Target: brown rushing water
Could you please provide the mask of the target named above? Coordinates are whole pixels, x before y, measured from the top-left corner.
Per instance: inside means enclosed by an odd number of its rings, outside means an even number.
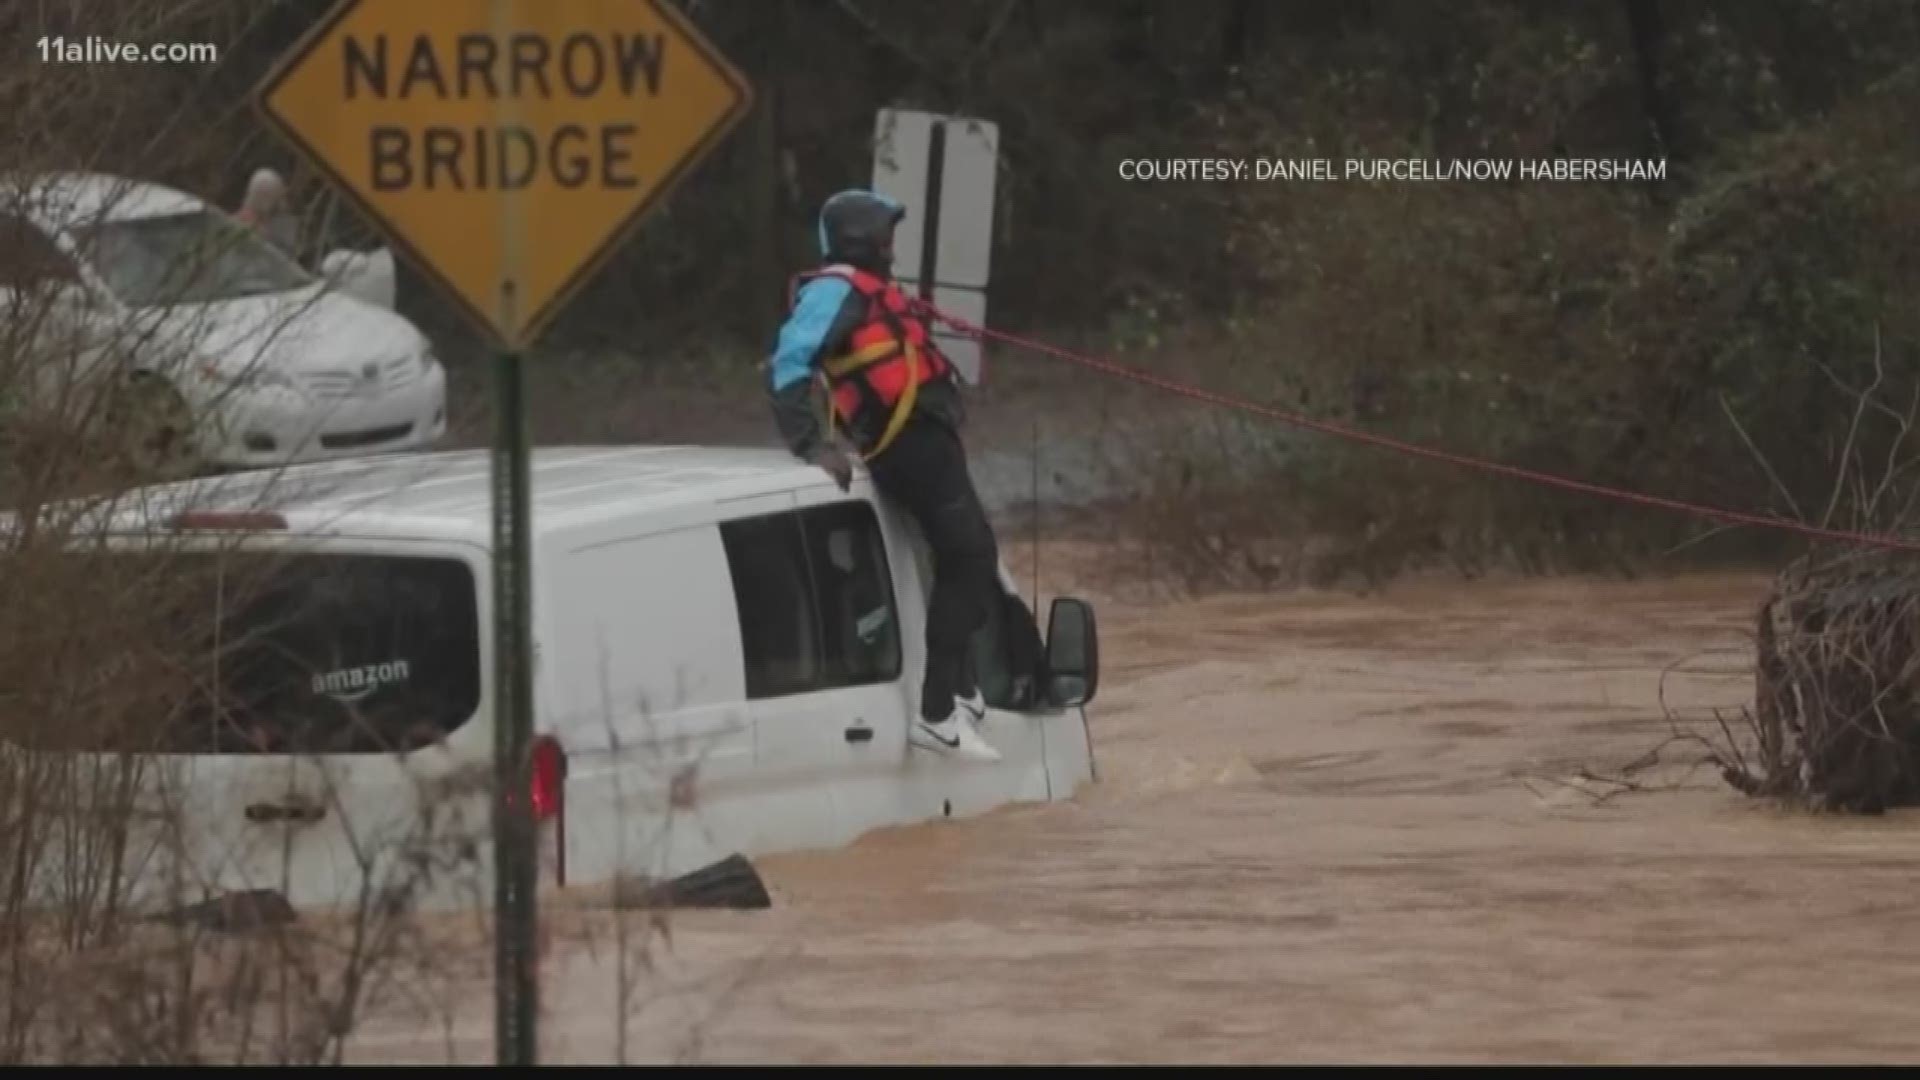
[[[547,965],[543,1056],[556,1061],[617,1061],[623,1011],[629,1022],[624,1057],[705,1062],[1903,1061],[1920,1056],[1920,833],[1914,815],[1822,820],[1762,808],[1733,794],[1709,771],[1677,789],[1630,793],[1599,804],[1569,782],[1586,767],[1617,771],[1670,733],[1665,704],[1687,729],[1709,730],[1712,708],[1751,699],[1748,629],[1766,582],[1750,575],[1602,584],[1567,582],[1403,586],[1371,599],[1289,594],[1102,609],[1105,683],[1092,717],[1102,779],[1071,802],[871,835],[845,851],[768,859],[762,865],[776,908],[756,913],[681,913],[624,1011],[617,991],[618,949],[557,939]],[[449,1028],[424,1031],[398,1017],[368,1018],[358,1058],[487,1060],[492,1013],[483,982],[457,999]],[[1636,776],[1652,786],[1684,780],[1685,748]],[[586,924],[579,913],[555,912],[555,927]]]

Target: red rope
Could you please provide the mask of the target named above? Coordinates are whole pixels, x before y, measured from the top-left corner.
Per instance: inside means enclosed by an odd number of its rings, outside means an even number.
[[[1725,523],[1776,529],[1812,538],[1908,552],[1920,552],[1920,541],[1893,536],[1827,528],[1772,516],[1728,510],[1637,492],[1477,458],[1362,431],[1187,384],[1109,361],[966,322],[916,298],[910,301],[927,316],[977,340],[995,340],[1196,401],[1245,412],[1301,428],[1415,457],[1634,505],[1671,511]]]

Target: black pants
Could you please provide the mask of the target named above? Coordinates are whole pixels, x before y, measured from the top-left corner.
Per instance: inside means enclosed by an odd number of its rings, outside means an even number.
[[[892,444],[869,463],[869,470],[881,494],[903,506],[917,521],[932,550],[935,577],[926,627],[927,660],[921,707],[922,715],[931,720],[943,719],[952,712],[955,694],[968,695],[976,691],[976,677],[969,660],[969,639],[991,614],[999,586],[997,545],[989,522],[968,471],[964,450],[958,434],[940,421],[917,415],[908,421]]]

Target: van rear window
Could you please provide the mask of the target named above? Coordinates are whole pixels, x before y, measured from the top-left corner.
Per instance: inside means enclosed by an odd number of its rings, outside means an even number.
[[[113,737],[66,732],[53,740],[72,750],[118,750],[181,753],[358,753],[406,751],[429,745],[465,725],[476,713],[481,697],[481,642],[474,575],[460,560],[431,557],[227,552],[201,555],[174,553],[166,556],[165,600],[147,614],[142,632],[165,657],[158,666],[179,676],[159,680],[145,708],[151,723],[114,725]]]

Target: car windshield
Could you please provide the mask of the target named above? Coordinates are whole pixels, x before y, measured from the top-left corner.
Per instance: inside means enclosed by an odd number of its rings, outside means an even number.
[[[216,212],[196,212],[105,222],[72,230],[90,264],[120,301],[135,307],[160,306],[240,298],[301,288],[314,280],[300,266],[242,224]]]

